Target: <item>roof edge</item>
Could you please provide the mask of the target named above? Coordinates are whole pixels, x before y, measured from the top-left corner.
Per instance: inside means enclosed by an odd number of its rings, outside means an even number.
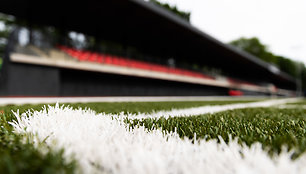
[[[280,70],[274,65],[266,62],[251,54],[228,44],[226,44],[222,42],[200,30],[183,19],[169,11],[163,8],[148,1],[149,2],[142,0],[129,0],[132,2],[150,10],[186,28],[198,34],[204,38],[209,40],[214,43],[234,53],[246,58],[248,60],[256,64],[262,68],[266,69],[266,70],[275,75],[280,76],[285,79],[292,82],[296,83],[296,79],[288,74]]]

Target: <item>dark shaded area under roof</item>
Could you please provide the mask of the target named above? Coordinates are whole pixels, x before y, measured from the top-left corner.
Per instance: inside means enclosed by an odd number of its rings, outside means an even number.
[[[163,57],[167,58],[172,57],[189,61],[202,63],[208,66],[213,66],[221,69],[236,77],[250,80],[271,82],[279,87],[287,89],[295,89],[296,86],[295,79],[284,73],[273,71],[270,65],[262,61],[251,55],[224,44],[193,27],[187,22],[164,9],[150,3],[140,0],[98,0],[76,1],[69,0],[63,1],[55,0],[51,1],[29,0],[20,1],[18,0],[1,0],[0,12],[13,15],[34,24],[50,25],[69,31],[69,30],[81,32],[93,36],[102,40],[108,40],[121,43],[135,47],[145,53],[151,55]]]

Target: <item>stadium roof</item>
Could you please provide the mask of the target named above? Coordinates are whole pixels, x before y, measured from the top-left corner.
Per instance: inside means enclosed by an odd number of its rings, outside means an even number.
[[[154,4],[140,0],[98,0],[76,1],[68,0],[64,1],[56,0],[49,1],[33,0],[27,0],[23,1],[15,0],[2,0],[0,8],[1,12],[12,15],[25,20],[32,24],[41,24],[54,26],[69,31],[71,30],[88,34],[104,40],[109,40],[122,43],[139,49],[143,52],[151,55],[160,56],[167,58],[173,57],[191,62],[202,62],[205,64],[219,68],[236,76],[247,77],[251,80],[261,79],[272,82],[279,86],[287,88],[295,88],[295,79],[272,66],[245,52],[239,50],[233,47],[222,43],[194,27],[186,21],[166,10]]]

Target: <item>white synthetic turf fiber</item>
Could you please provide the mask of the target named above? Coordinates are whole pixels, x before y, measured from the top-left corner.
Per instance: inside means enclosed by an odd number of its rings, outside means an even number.
[[[171,117],[185,117],[199,115],[210,113],[214,113],[219,112],[236,109],[248,108],[265,107],[278,106],[283,105],[289,102],[296,102],[302,99],[298,98],[290,98],[288,99],[278,99],[263,101],[247,103],[230,104],[226,105],[219,105],[209,106],[195,107],[184,109],[173,109],[169,111],[159,111],[151,113],[139,113],[136,115],[129,115],[130,120],[131,119],[152,118],[157,118],[164,117],[166,118]]]
[[[171,173],[190,174],[204,173],[211,174],[220,173],[235,174],[256,173],[265,174],[276,173],[280,174],[295,173],[306,173],[306,155],[303,155],[296,160],[292,161],[290,157],[292,153],[284,151],[279,155],[271,159],[258,142],[250,147],[240,145],[233,139],[228,145],[223,142],[219,143],[214,140],[207,141],[201,140],[194,144],[188,139],[182,139],[175,133],[164,134],[161,130],[154,130],[149,132],[143,127],[133,129],[130,131],[122,121],[125,115],[113,115],[97,114],[93,111],[79,109],[75,110],[68,107],[60,107],[57,105],[54,107],[49,107],[39,111],[29,112],[20,116],[16,113],[17,120],[12,123],[17,133],[23,133],[35,135],[33,140],[36,144],[43,141],[49,146],[55,149],[65,148],[65,158],[69,160],[72,155],[80,163],[80,173],[103,173],[126,174],[142,174],[146,173],[151,174],[167,174]]]

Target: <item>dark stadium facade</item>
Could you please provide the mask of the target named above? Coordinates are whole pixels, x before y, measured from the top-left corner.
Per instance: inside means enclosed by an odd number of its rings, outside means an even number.
[[[140,0],[119,0],[105,1],[91,0],[78,2],[69,0],[65,1],[54,0],[49,2],[34,0],[21,1],[13,0],[2,0],[0,8],[0,12],[12,15],[27,22],[28,25],[44,25],[56,27],[63,31],[74,31],[87,34],[101,40],[106,40],[134,47],[143,53],[164,59],[173,58],[177,61],[188,61],[215,67],[222,70],[231,77],[256,84],[271,84],[288,93],[274,93],[278,95],[293,95],[296,88],[296,82],[294,78],[280,71],[272,65],[264,62],[249,54],[222,43],[192,26],[191,24],[168,11],[151,3]],[[259,91],[230,86],[220,85],[217,81],[215,85],[210,85],[209,82],[198,83],[193,79],[183,78],[183,80],[168,77],[156,78],[152,76],[133,75],[132,73],[113,73],[109,71],[97,71],[92,69],[76,68],[72,66],[56,66],[44,63],[27,63],[27,60],[13,59],[12,55],[16,43],[14,33],[12,33],[7,47],[0,78],[0,96],[7,96],[194,96],[217,95],[228,95],[229,90],[239,90],[248,95],[272,95],[271,91]]]

